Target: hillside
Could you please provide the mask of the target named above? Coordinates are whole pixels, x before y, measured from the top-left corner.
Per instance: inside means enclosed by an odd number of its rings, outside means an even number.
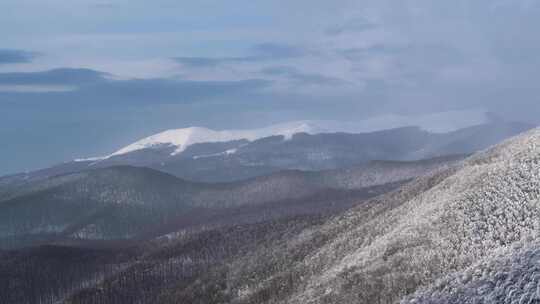
[[[263,275],[254,281],[268,283],[243,286],[249,291],[243,297],[248,303],[261,303],[279,300],[285,303],[393,303],[422,286],[431,286],[438,278],[455,271],[461,271],[488,256],[497,254],[508,246],[526,238],[537,239],[540,206],[538,202],[540,191],[540,130],[534,130],[472,157],[457,167],[419,180],[395,192],[377,199],[371,204],[364,204],[310,231],[307,238],[304,234],[289,241],[297,246],[312,248],[313,239],[323,239],[322,244],[303,259],[291,265],[288,256],[273,262],[287,267]],[[272,282],[284,276],[293,278],[287,292],[278,299],[273,297],[261,302],[257,295],[268,288],[273,288]],[[262,261],[248,262],[239,259],[235,267],[239,278],[255,270]]]
[[[93,278],[84,285],[79,284],[88,274],[77,276],[73,283],[64,283],[62,290],[70,290],[51,297],[55,288],[46,286],[38,293],[42,299],[62,299],[66,303],[294,303],[469,303],[491,301],[496,303],[534,303],[536,298],[538,235],[540,219],[540,129],[536,129],[452,165],[439,167],[393,191],[348,205],[350,209],[323,213],[300,213],[198,230],[183,229],[140,243],[129,249],[115,249],[106,272],[90,267]],[[27,265],[8,263],[22,253],[15,251],[4,253],[0,267],[14,280],[24,281]],[[16,299],[26,299],[14,289],[2,292]],[[330,193],[319,202],[343,202]],[[50,276],[62,278],[69,270],[61,270]],[[344,185],[350,185],[345,173],[338,180]],[[388,166],[392,162],[380,162],[376,166]],[[254,180],[274,180],[272,176]],[[284,173],[295,178],[295,172]],[[311,198],[303,202],[317,202]],[[396,166],[387,172],[395,172]],[[348,201],[357,199],[353,195]]]
[[[537,240],[531,242],[530,240],[514,244],[506,248],[501,248],[500,252],[490,255],[485,258],[462,270],[443,277],[427,288],[423,289],[401,301],[402,304],[415,303],[419,304],[430,303],[444,303],[448,304],[469,303],[535,303],[540,299],[538,290],[540,270],[538,264],[538,260],[540,256],[540,247]]]
[[[228,303],[397,303],[474,303],[468,301],[492,299],[497,303],[510,303],[535,299],[536,249],[540,207],[537,202],[540,194],[540,130],[534,130],[474,156],[455,166],[418,179],[397,190],[359,205],[344,213],[320,219],[296,218],[274,226],[277,238],[254,237],[260,245],[239,252],[223,247],[223,257],[214,256],[208,260],[187,253],[179,255],[186,247],[186,242],[207,239],[201,235],[182,239],[166,247],[148,266],[158,282],[167,276],[167,271],[158,275],[159,266],[183,256],[198,261],[195,265],[214,265],[189,280],[177,279],[179,283],[149,294],[139,294],[131,289],[130,296],[137,295],[149,302],[158,297],[161,303],[175,303],[180,300],[195,303],[219,302]],[[101,289],[77,294],[76,302],[91,303],[102,296],[120,293],[123,287],[110,279]],[[133,286],[143,286],[146,280],[135,267],[121,273],[118,278],[129,278]],[[211,250],[215,243],[211,241],[199,243],[206,250]],[[234,231],[224,232],[231,241],[239,237]],[[253,229],[260,232],[261,226],[250,226],[236,229]],[[479,290],[483,293],[470,296]],[[291,227],[303,227],[299,231]]]
[[[212,184],[189,182],[152,169],[123,166],[92,170],[58,176],[14,187],[0,199],[0,229],[3,243],[30,244],[38,240],[75,239],[107,240],[146,237],[183,228],[238,222],[251,218],[255,220],[261,216],[270,217],[341,210],[353,204],[353,198],[360,200],[389,190],[412,178],[444,167],[459,161],[462,157],[449,157],[415,162],[378,162],[350,169],[315,172],[286,171],[241,182]],[[325,199],[340,201],[329,208]]]

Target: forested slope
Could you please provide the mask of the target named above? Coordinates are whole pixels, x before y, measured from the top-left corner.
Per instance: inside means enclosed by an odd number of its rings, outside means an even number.
[[[395,188],[401,183],[417,176],[443,168],[459,161],[462,157],[456,156],[413,162],[378,162],[348,169],[315,172],[285,171],[240,182],[211,184],[186,181],[165,173],[151,169],[123,166],[98,169],[57,176],[15,187],[0,200],[0,243],[5,249],[34,244],[46,244],[53,241],[86,240],[145,239],[181,229],[256,221],[298,214],[323,213],[346,209],[357,202]]]
[[[536,129],[457,163],[439,167],[395,190],[364,201],[360,199],[346,211],[336,209],[322,214],[307,213],[195,230],[183,229],[128,247],[113,248],[108,270],[96,270],[90,280],[83,274],[68,285],[71,292],[55,295],[54,289],[35,286],[30,290],[38,293],[42,303],[54,303],[59,299],[66,303],[257,303],[535,303],[538,299],[538,245],[540,226],[540,129]],[[22,272],[12,268],[20,264],[10,262],[20,251],[3,252],[1,265],[10,282],[18,281]],[[2,295],[19,295],[21,303],[33,303],[15,286],[6,283]],[[322,206],[335,201],[330,195],[319,200]],[[68,270],[61,270],[57,277]]]

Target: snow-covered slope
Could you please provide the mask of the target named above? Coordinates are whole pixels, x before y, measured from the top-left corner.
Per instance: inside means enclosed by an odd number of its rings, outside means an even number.
[[[375,273],[384,269],[390,269],[384,276],[391,277],[383,289],[388,295],[396,296],[394,289],[402,279],[420,285],[429,285],[438,275],[466,268],[480,259],[497,252],[527,237],[537,238],[540,209],[538,202],[540,195],[540,130],[536,129],[468,159],[458,170],[429,190],[419,194],[379,219],[379,231],[373,241],[349,251],[339,262],[333,264],[324,274],[313,281],[312,288],[326,286],[331,280],[335,284],[339,274],[353,268],[357,276],[364,272]],[[335,251],[338,244],[351,244],[351,240],[367,233],[355,229],[347,231],[349,240],[344,236],[324,250]],[[365,282],[365,278],[358,281]]]
[[[303,133],[311,134],[334,133],[340,132],[349,133],[360,133],[409,126],[418,126],[425,130],[433,132],[448,132],[474,125],[483,123],[487,121],[486,114],[480,111],[453,111],[419,116],[385,115],[355,122],[347,122],[312,120],[294,121],[256,129],[234,130],[216,130],[200,127],[193,127],[168,130],[148,137],[120,149],[107,157],[116,156],[143,149],[157,147],[171,146],[176,147],[172,155],[179,154],[191,145],[199,143],[218,142],[226,142],[236,140],[246,140],[251,141],[272,136],[282,136],[288,141],[294,134]]]
[[[188,146],[199,143],[216,142],[224,142],[243,139],[251,141],[270,136],[284,136],[286,140],[292,138],[293,134],[304,133],[312,134],[323,133],[331,130],[309,121],[298,121],[289,123],[281,124],[259,129],[235,130],[224,130],[218,131],[200,127],[192,127],[179,129],[169,130],[150,136],[125,147],[112,154],[111,156],[119,155],[147,148],[166,146],[175,146],[176,148],[172,155],[178,154],[185,150]]]
[[[522,257],[529,259],[518,267],[499,268],[508,276],[524,282],[534,277],[534,285],[540,280],[535,277],[540,271],[530,269],[522,276],[511,272],[537,265],[538,259],[527,252],[513,256],[509,249],[516,246],[525,246],[533,253],[538,251],[540,228],[540,129],[535,129],[476,155],[453,167],[419,179],[396,191],[359,206],[289,241],[287,246],[300,248],[294,252],[309,252],[304,258],[296,260],[288,255],[276,261],[271,261],[272,265],[285,265],[269,275],[256,267],[264,262],[248,262],[242,258],[233,266],[239,278],[250,273],[261,273],[254,281],[266,283],[249,285],[249,291],[242,294],[244,298],[253,297],[252,303],[398,303],[402,298],[404,303],[534,303],[528,290],[536,289],[537,285],[527,286],[497,276],[497,267],[483,267],[483,263],[514,263]],[[465,293],[480,289],[491,292],[494,286],[488,279],[506,284],[503,295],[508,297],[505,301],[488,301],[478,293],[477,301],[448,301],[459,287]],[[258,294],[271,293],[283,278],[295,278],[283,301],[256,301]],[[411,299],[403,298],[416,292],[420,292]],[[468,278],[468,269],[472,270],[474,278]],[[520,301],[521,294],[527,294],[526,301]],[[513,292],[514,287],[523,291]]]
[[[402,300],[401,304],[464,304],[475,303],[498,304],[529,303],[538,303],[540,299],[540,244],[536,241],[532,243],[521,242],[502,249],[494,255],[489,255],[472,266],[444,277],[428,288],[420,291]]]

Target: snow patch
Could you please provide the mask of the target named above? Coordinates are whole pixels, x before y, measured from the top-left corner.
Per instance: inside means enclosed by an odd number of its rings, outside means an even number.
[[[193,156],[193,159],[197,159],[204,158],[222,156],[227,156],[233,154],[235,154],[237,151],[237,149],[230,149],[223,152],[215,153],[214,154],[200,155]]]
[[[93,161],[91,162],[99,161],[109,158],[106,156],[102,156],[104,157],[97,157],[83,158],[79,158],[74,160],[74,162],[82,162]]]

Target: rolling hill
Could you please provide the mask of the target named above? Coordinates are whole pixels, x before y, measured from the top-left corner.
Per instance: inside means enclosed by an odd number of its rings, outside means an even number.
[[[285,171],[240,182],[211,184],[186,181],[165,173],[151,169],[125,166],[110,167],[57,176],[14,187],[0,201],[0,232],[4,242],[31,244],[37,239],[42,241],[62,239],[103,240],[146,238],[185,227],[209,226],[217,223],[240,221],[244,218],[256,218],[264,211],[267,217],[288,214],[323,212],[328,208],[324,198],[337,201],[353,198],[362,199],[388,190],[412,178],[444,167],[463,159],[457,156],[413,162],[376,162],[349,169],[315,172]],[[344,208],[352,203],[333,204],[330,209]]]

